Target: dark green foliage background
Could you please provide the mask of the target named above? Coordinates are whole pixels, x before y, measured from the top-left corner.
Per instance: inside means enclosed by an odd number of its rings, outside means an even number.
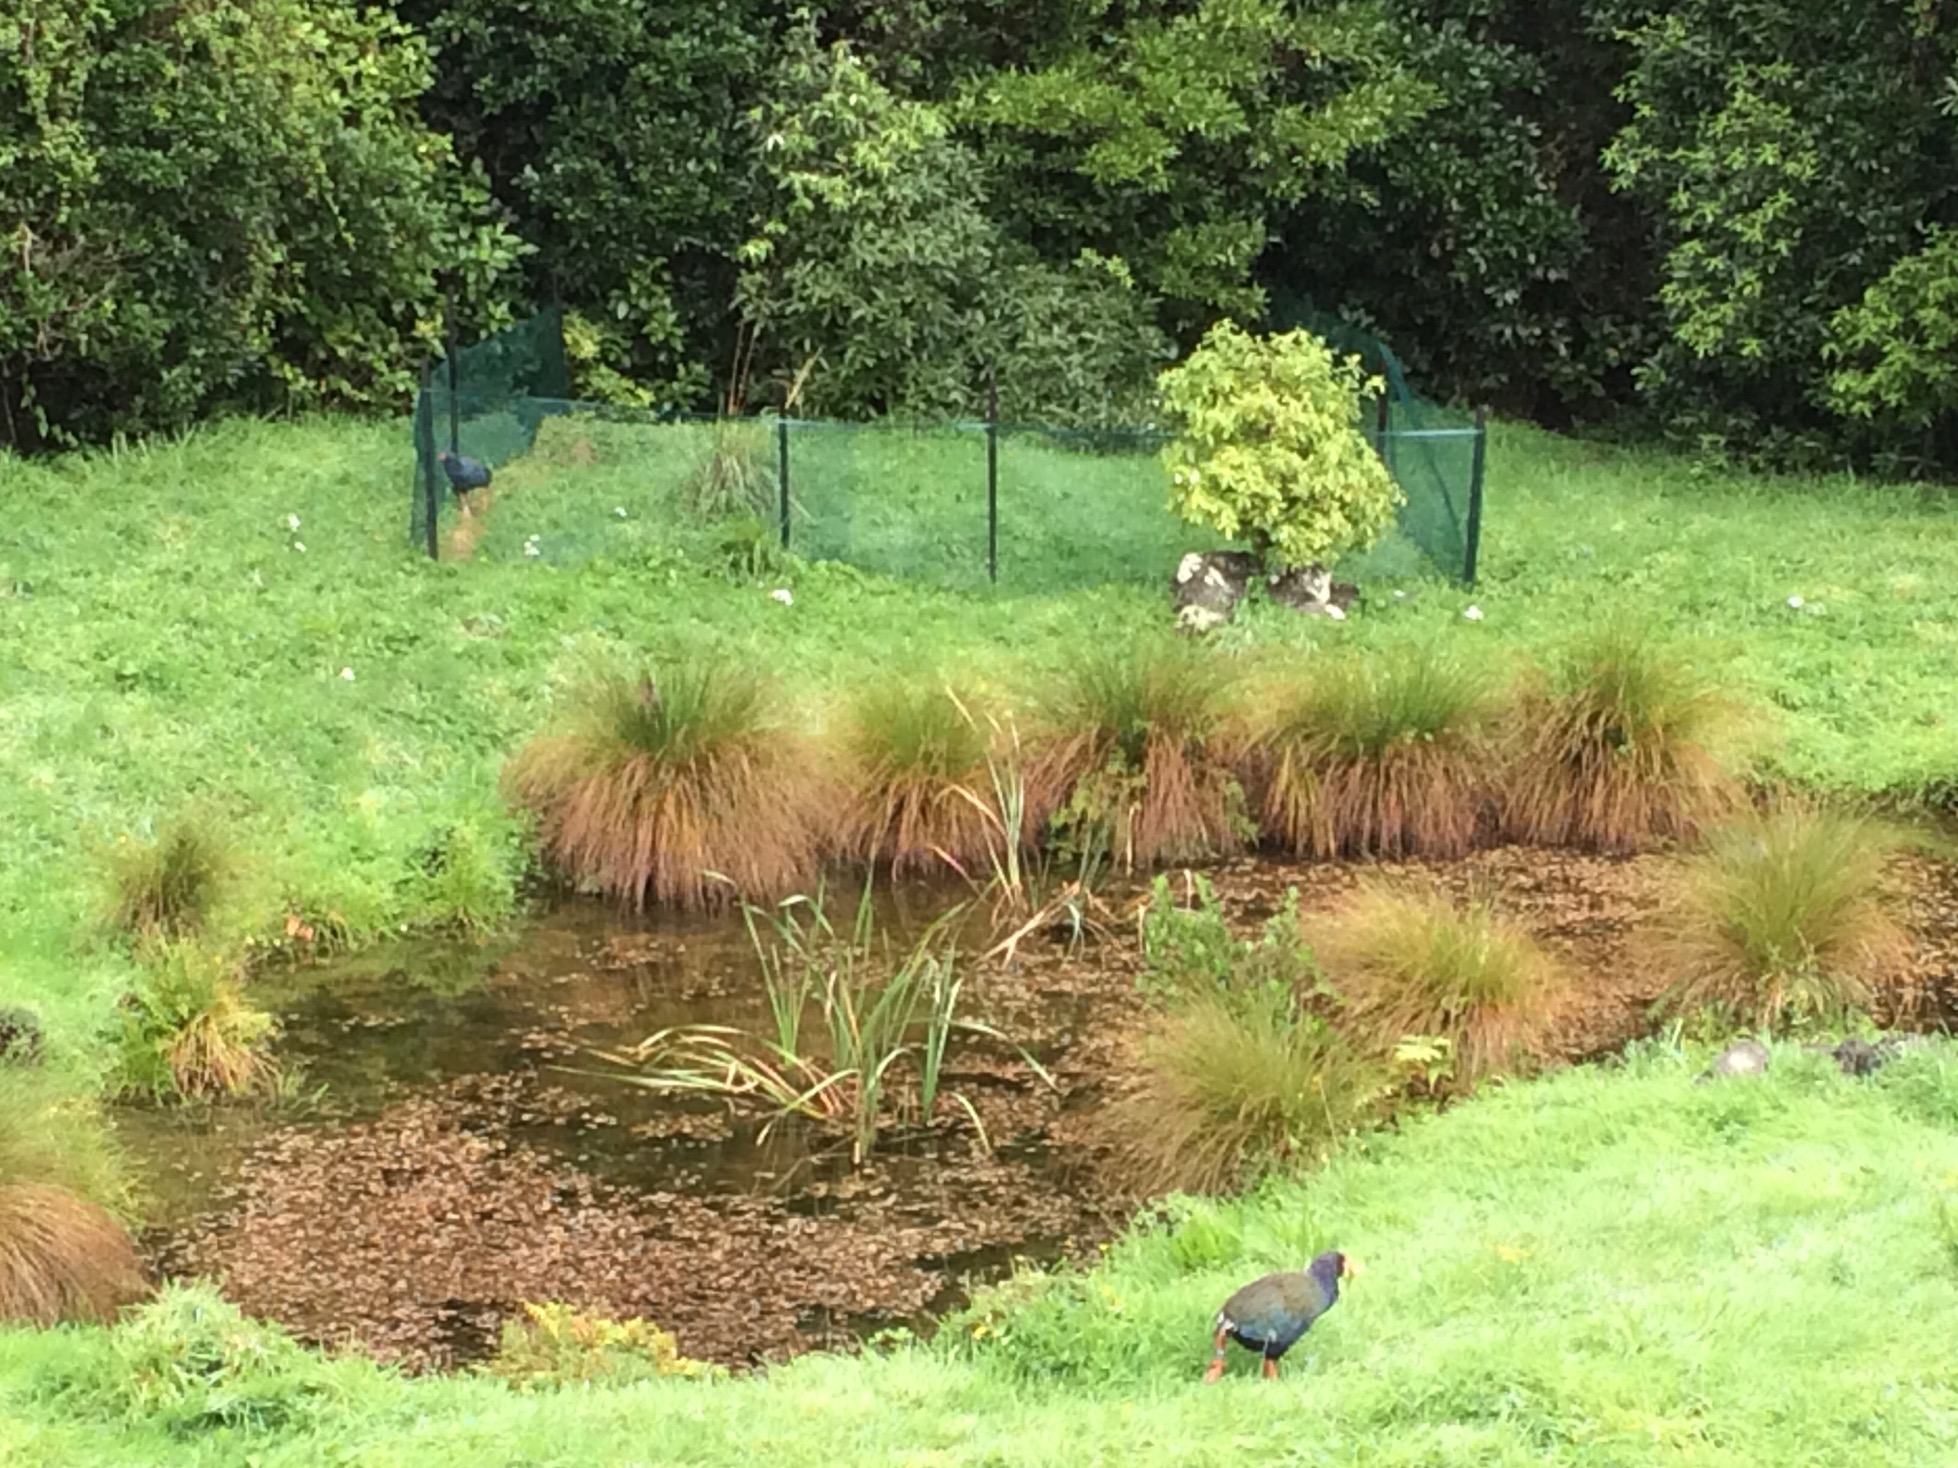
[[[767,0],[401,0],[376,11],[339,0],[0,0],[0,440],[22,451],[181,426],[218,411],[399,410],[453,279],[468,333],[550,300],[568,307],[584,392],[690,408],[782,405],[852,417],[976,414],[996,362],[1007,416],[1082,425],[1148,420],[1153,372],[1221,316],[1277,325],[1300,310],[1335,311],[1387,338],[1431,396],[1481,401],[1553,424],[1612,422],[1740,456],[1942,473],[1957,465],[1958,249],[1942,231],[1954,222],[1954,22],[1915,0],[1843,7],[1818,0],[1588,0],[1562,7],[1531,0],[910,0],[806,6]]]

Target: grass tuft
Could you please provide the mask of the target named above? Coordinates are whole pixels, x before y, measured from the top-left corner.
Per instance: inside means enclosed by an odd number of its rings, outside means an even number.
[[[1234,691],[1231,675],[1210,650],[1182,638],[1161,638],[1084,654],[1050,692],[1044,709],[1046,732],[1029,779],[1037,808],[1051,812],[1061,845],[1076,855],[1111,854],[1128,869],[1228,854],[1240,849],[1251,833],[1243,808],[1243,791],[1217,746]]]
[[[1447,1041],[1453,1087],[1466,1090],[1486,1076],[1507,1070],[1534,1053],[1572,980],[1562,964],[1537,946],[1528,933],[1479,900],[1460,907],[1438,892],[1401,892],[1376,883],[1361,886],[1331,913],[1310,923],[1306,934],[1332,988],[1342,997],[1350,1024],[1368,1051],[1386,1056],[1411,1037]]]
[[[168,820],[151,840],[123,836],[106,855],[109,921],[134,936],[183,937],[203,929],[224,890],[233,865],[230,852],[212,813],[187,809]]]
[[[1897,973],[1907,955],[1907,938],[1882,901],[1883,871],[1894,844],[1881,828],[1848,815],[1785,806],[1715,831],[1704,850],[1680,861],[1658,919],[1660,954],[1679,976],[1672,997],[1681,1009],[1708,1010],[1733,1023],[1766,1029],[1841,1021],[1868,1004],[1875,986]]]
[[[1291,995],[1255,991],[1235,996],[1197,994],[1177,1006],[1140,1047],[1138,1085],[1111,1105],[1105,1125],[1114,1166],[1123,1183],[1144,1193],[1223,1192],[1247,1185],[1264,1172],[1322,1161],[1343,1138],[1378,1117],[1383,1073],[1352,1050],[1336,1032],[1314,1017],[1296,1012]]]
[[[826,839],[827,788],[803,741],[777,724],[771,687],[762,675],[734,663],[677,659],[655,675],[602,674],[576,693],[564,731],[536,738],[506,768],[506,786],[513,799],[537,817],[546,854],[567,874],[641,910],[649,901],[690,908],[720,905],[735,899],[778,900],[806,886],[817,874]]]
[[[1504,804],[1504,827],[1514,838],[1527,842],[1626,852],[1654,838],[1688,838],[1738,805],[1739,789],[1717,755],[1739,730],[1740,712],[1709,675],[1692,665],[1679,650],[1654,641],[1637,628],[1613,622],[1573,643],[1547,685],[1531,691],[1522,701]]]
[[[123,1228],[103,1207],[58,1187],[29,1183],[0,1184],[0,1320],[46,1327],[67,1322],[105,1323],[124,1305],[139,1299],[146,1290],[141,1265]]]
[[[1263,830],[1298,855],[1326,859],[1342,856],[1453,858],[1467,852],[1477,835],[1485,799],[1494,696],[1482,675],[1462,663],[1430,651],[1409,649],[1375,660],[1349,654],[1296,664],[1276,685],[1254,722],[1248,762],[1260,791]]]
[[[983,799],[991,787],[989,731],[950,688],[927,682],[890,681],[863,688],[844,712],[838,741],[850,797],[842,825],[842,849],[852,857],[873,864],[888,864],[894,874],[949,864],[966,873],[984,867],[995,848],[996,820]]]
[[[252,1006],[243,995],[241,965],[226,955],[186,943],[159,945],[146,951],[144,972],[136,990],[125,998],[119,1054],[119,1090],[126,1096],[144,1096],[154,1101],[210,1101],[272,1095],[279,1089],[280,1071],[269,1050],[277,1029],[273,1018]]]

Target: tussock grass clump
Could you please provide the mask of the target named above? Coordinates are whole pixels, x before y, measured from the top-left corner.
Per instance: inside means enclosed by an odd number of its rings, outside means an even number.
[[[1290,996],[1264,993],[1239,996],[1197,995],[1176,1007],[1140,1047],[1138,1085],[1112,1105],[1105,1125],[1115,1167],[1126,1184],[1146,1193],[1232,1191],[1274,1168],[1308,1165],[1326,1157],[1341,1139],[1376,1119],[1384,1095],[1383,1074],[1322,1021],[1296,1012]]]
[[[756,420],[722,419],[715,421],[700,454],[680,487],[680,501],[688,512],[704,520],[717,521],[747,515],[772,515],[779,492],[768,424]]]
[[[1300,665],[1281,678],[1252,722],[1247,761],[1259,790],[1263,831],[1301,856],[1457,857],[1469,850],[1477,834],[1487,789],[1495,699],[1483,676],[1471,668],[1425,650],[1410,650],[1379,660],[1345,656]]]
[[[504,775],[510,796],[537,817],[546,855],[564,872],[640,910],[650,901],[691,908],[721,904],[739,897],[774,901],[806,886],[816,876],[828,833],[828,787],[805,742],[778,724],[772,691],[763,676],[730,661],[679,660],[655,674],[601,674],[576,693],[563,731],[536,738],[513,758]]]
[[[156,946],[145,953],[145,972],[137,989],[125,998],[119,1058],[120,1089],[126,1096],[142,1095],[156,1101],[210,1101],[272,1095],[279,1088],[280,1072],[269,1051],[277,1029],[274,1020],[244,998],[240,965],[231,957],[187,943]]]
[[[1682,1009],[1706,1009],[1739,1024],[1770,1029],[1812,1021],[1839,1021],[1868,1003],[1876,985],[1896,974],[1909,952],[1904,931],[1886,908],[1881,893],[1885,864],[1894,844],[1880,827],[1847,815],[1785,806],[1714,831],[1705,850],[1681,860],[1657,919],[1659,953],[1680,974],[1672,997]]]
[[[137,936],[181,937],[202,930],[224,889],[232,869],[232,855],[212,812],[187,809],[168,820],[151,840],[124,836],[107,852],[107,915],[114,925]]]
[[[78,1089],[73,1078],[52,1068],[30,1070],[0,1066],[0,1185],[50,1184],[111,1207],[121,1206],[126,1192],[119,1156],[94,1089]]]
[[[1634,627],[1610,624],[1571,646],[1549,683],[1529,691],[1519,706],[1516,740],[1504,801],[1504,827],[1516,840],[1629,852],[1652,838],[1687,838],[1738,805],[1738,787],[1717,756],[1739,730],[1740,711],[1709,675],[1692,665],[1679,651],[1652,641]]]
[[[1037,806],[1051,812],[1062,846],[1078,854],[1109,853],[1127,868],[1234,853],[1251,835],[1240,786],[1218,746],[1233,692],[1230,674],[1206,649],[1185,639],[1165,638],[1084,654],[1049,695],[1042,715],[1046,726],[1029,783]]]
[[[997,820],[985,802],[991,791],[991,732],[950,688],[934,683],[891,681],[864,689],[843,712],[838,738],[849,799],[842,825],[842,848],[851,856],[873,864],[886,863],[897,873],[948,863],[965,872],[984,865],[993,851]]]
[[[142,1297],[146,1289],[140,1262],[124,1230],[104,1208],[64,1189],[43,1184],[15,1183],[0,1186],[0,1321],[46,1326],[67,1322],[106,1323],[124,1306]]]
[[[1370,1052],[1386,1055],[1409,1037],[1447,1040],[1455,1087],[1466,1090],[1486,1076],[1506,1070],[1534,1053],[1572,980],[1564,966],[1537,945],[1527,932],[1479,900],[1459,907],[1439,892],[1402,891],[1371,883],[1356,890],[1334,911],[1307,924],[1307,936],[1332,988],[1342,997],[1350,1026]]]

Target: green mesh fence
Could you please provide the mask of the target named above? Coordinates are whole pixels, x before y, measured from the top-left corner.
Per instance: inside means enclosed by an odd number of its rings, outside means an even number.
[[[721,419],[577,402],[567,392],[558,317],[552,312],[456,353],[453,382],[446,361],[430,370],[416,410],[418,479],[410,532],[438,556],[569,561],[673,551],[761,570],[785,547],[801,558],[845,562],[869,572],[971,591],[1045,592],[1113,582],[1166,581],[1184,552],[1220,547],[1169,512],[1159,433],[1142,430],[1080,430],[975,422],[917,428],[768,418]],[[1368,405],[1370,435],[1407,494],[1397,522],[1370,552],[1340,561],[1339,575],[1374,580],[1435,574],[1470,581],[1482,457],[1480,424],[1413,398],[1387,349],[1367,338],[1359,349],[1389,383],[1385,405]],[[452,447],[493,470],[489,490],[472,492],[465,512],[436,455]]]

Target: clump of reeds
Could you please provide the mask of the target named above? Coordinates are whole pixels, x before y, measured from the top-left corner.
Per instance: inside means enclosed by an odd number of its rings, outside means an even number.
[[[817,875],[830,827],[830,788],[806,742],[781,724],[769,681],[736,661],[673,660],[657,673],[600,675],[576,691],[561,730],[535,738],[513,758],[504,776],[511,796],[536,817],[544,850],[558,868],[637,909],[651,901],[693,908],[736,899],[777,900],[805,887]]]
[[[1234,686],[1228,671],[1209,650],[1182,638],[1165,638],[1114,649],[1087,650],[1052,689],[1042,714],[1045,727],[1029,780],[1041,808],[1055,811],[1054,824],[1063,843],[1084,855],[1097,848],[1131,869],[1166,861],[1193,860],[1235,852],[1253,835],[1240,786],[1219,745]]]
[[[1259,796],[1263,831],[1298,855],[1314,857],[1459,857],[1476,839],[1489,792],[1495,698],[1485,678],[1472,668],[1427,650],[1407,650],[1380,660],[1354,655],[1319,658],[1286,669],[1252,719],[1247,758]]]
[[[1538,946],[1528,932],[1480,900],[1459,906],[1439,892],[1398,890],[1373,882],[1358,888],[1330,913],[1308,922],[1305,933],[1331,987],[1343,1000],[1345,1022],[1371,1054],[1388,1055],[1406,1038],[1443,1039],[1452,1057],[1453,1083],[1463,1089],[1540,1054],[1540,1046],[1572,981],[1566,966]]]
[[[65,1322],[103,1323],[112,1320],[121,1307],[140,1299],[146,1290],[141,1264],[125,1231],[104,1208],[64,1189],[37,1183],[0,1184],[0,1321],[46,1327]]]
[[[161,1101],[213,1101],[275,1094],[280,1086],[280,1071],[270,1051],[277,1025],[269,1015],[251,1005],[244,995],[241,965],[230,956],[187,943],[149,945],[143,952],[143,973],[135,989],[124,1000],[118,1072],[121,1092]]]
[[[841,715],[837,737],[848,795],[840,842],[845,853],[871,864],[887,864],[894,873],[949,866],[968,874],[983,868],[999,843],[994,839],[1001,820],[991,807],[993,750],[990,729],[952,689],[936,682],[891,680],[861,689]]]
[[[223,892],[233,866],[228,842],[219,830],[215,814],[199,807],[181,811],[166,821],[151,840],[124,835],[106,854],[107,914],[113,924],[134,936],[181,937],[202,929]]]
[[[1738,805],[1738,785],[1720,761],[1720,753],[1740,730],[1740,710],[1715,681],[1678,651],[1653,641],[1635,627],[1614,623],[1586,635],[1570,648],[1548,682],[1527,692],[1518,710],[1515,740],[1503,804],[1504,827],[1516,840],[1629,852],[1652,838],[1686,838]]]
[[[1657,918],[1657,952],[1678,977],[1672,998],[1681,1009],[1712,1011],[1730,1022],[1754,1028],[1775,1029],[1811,1022],[1839,1022],[1868,1004],[1878,985],[1897,975],[1909,954],[1906,934],[1883,900],[1883,878],[1893,844],[1880,827],[1847,815],[1785,806],[1746,817],[1712,833],[1705,849],[1680,860]]]

